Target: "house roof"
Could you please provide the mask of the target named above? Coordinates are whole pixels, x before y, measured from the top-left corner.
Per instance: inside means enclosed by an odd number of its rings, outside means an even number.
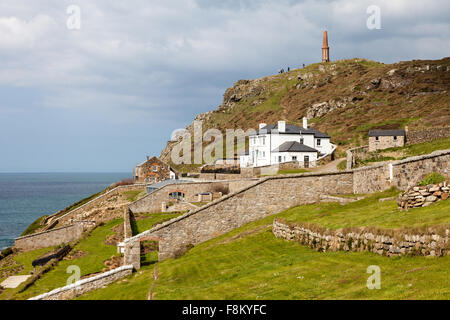
[[[169,170],[172,171],[178,175],[180,174],[179,171],[174,168],[166,163],[167,162],[162,161],[159,157],[155,156],[151,157],[150,159],[150,157],[148,158],[144,161],[136,166],[136,167],[140,167],[144,165],[146,163],[150,161],[155,162],[153,161],[158,161],[163,164],[169,167]]]
[[[278,132],[278,124],[274,124],[276,125],[268,125],[264,127],[257,131],[257,134],[263,134],[270,133],[273,131],[272,130],[276,131],[281,134],[312,134],[317,138],[330,138],[330,136],[315,129],[311,128],[312,127],[306,128],[300,127],[296,125],[288,124],[285,125],[285,132]]]
[[[406,135],[405,130],[370,130],[369,132],[369,136],[371,137],[378,136],[404,136]]]
[[[279,147],[271,151],[273,152],[318,152],[318,150],[295,141],[287,141],[279,146]]]

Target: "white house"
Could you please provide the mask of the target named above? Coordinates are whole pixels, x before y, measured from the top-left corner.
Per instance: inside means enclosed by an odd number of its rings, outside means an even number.
[[[336,147],[330,143],[330,136],[315,129],[308,127],[306,117],[303,118],[303,127],[286,124],[285,121],[280,121],[275,125],[268,125],[261,123],[256,134],[249,136],[249,151],[240,156],[240,165],[242,168],[247,167],[256,167],[276,164],[285,162],[296,161],[302,162],[305,166],[314,166],[317,160],[326,156],[333,152]]]

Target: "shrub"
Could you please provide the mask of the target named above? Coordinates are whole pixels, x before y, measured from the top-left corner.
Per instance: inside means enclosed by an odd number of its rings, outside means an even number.
[[[338,163],[340,164],[337,165],[337,169],[343,171],[341,170],[346,170],[347,166],[347,162],[348,161],[344,160]]]
[[[445,177],[438,173],[434,172],[433,172],[429,174],[418,183],[419,186],[425,186],[431,184],[437,184],[445,181]]]

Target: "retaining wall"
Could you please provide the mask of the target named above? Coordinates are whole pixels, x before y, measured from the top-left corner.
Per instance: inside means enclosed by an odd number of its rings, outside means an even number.
[[[80,237],[83,232],[83,223],[74,223],[76,224],[69,225],[54,229],[25,236],[17,238],[16,237],[14,246],[19,249],[26,250],[31,250],[59,245],[64,243],[65,244],[76,240]]]
[[[133,270],[133,265],[126,265],[121,267],[120,267],[87,279],[80,280],[73,284],[59,288],[55,289],[51,291],[29,299],[27,300],[67,300],[75,298],[87,292],[97,289],[101,288],[109,284],[127,276],[131,274]]]
[[[93,199],[81,206],[59,217],[55,214],[56,215],[50,216],[47,220],[47,225],[57,220],[59,224],[72,223],[70,221],[78,219],[78,216],[82,215],[83,211],[89,211],[97,208],[102,201],[104,201],[110,197],[116,196],[120,193],[128,191],[140,190],[144,191],[147,184],[135,184],[133,185],[119,186]]]

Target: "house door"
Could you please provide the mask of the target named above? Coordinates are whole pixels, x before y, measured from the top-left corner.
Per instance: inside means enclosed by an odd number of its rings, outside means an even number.
[[[305,168],[309,168],[309,156],[304,156],[304,166]]]

